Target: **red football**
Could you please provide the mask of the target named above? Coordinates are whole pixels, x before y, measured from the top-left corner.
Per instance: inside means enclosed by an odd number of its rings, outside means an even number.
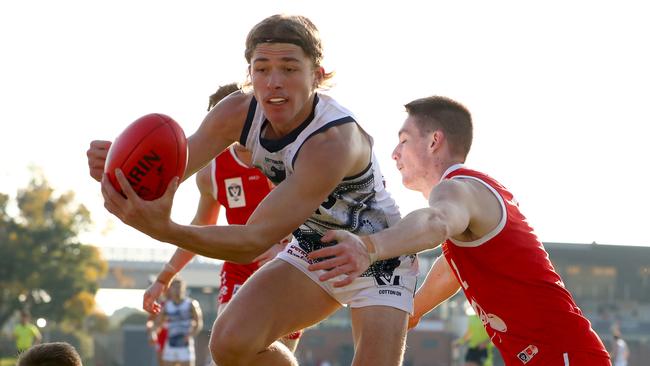
[[[153,200],[163,195],[171,179],[176,176],[183,177],[187,163],[187,141],[183,130],[178,123],[168,116],[154,113],[143,116],[132,123],[118,136],[109,149],[105,166],[105,170],[113,186],[120,192],[122,192],[114,174],[115,169],[120,168],[138,195],[146,200]]]

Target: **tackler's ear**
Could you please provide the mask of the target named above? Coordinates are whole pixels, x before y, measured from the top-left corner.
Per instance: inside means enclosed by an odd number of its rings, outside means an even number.
[[[442,132],[439,130],[435,130],[430,134],[430,138],[429,147],[432,151],[436,148],[439,143],[441,138],[442,138]]]

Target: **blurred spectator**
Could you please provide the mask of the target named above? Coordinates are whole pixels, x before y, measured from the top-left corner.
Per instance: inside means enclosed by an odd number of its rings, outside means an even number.
[[[490,338],[480,318],[476,315],[471,307],[467,306],[468,321],[466,331],[461,338],[454,342],[457,345],[467,345],[467,349],[464,366],[492,366],[493,355],[492,357],[493,347]]]
[[[36,326],[30,322],[30,316],[28,312],[24,310],[20,312],[20,323],[16,325],[14,329],[13,334],[15,341],[16,348],[18,353],[20,353],[26,350],[32,346],[32,345],[40,343],[42,337],[40,332]]]
[[[628,366],[629,350],[626,342],[622,339],[620,331],[616,330],[613,333],[613,343],[611,353],[611,358],[613,362],[613,366]]]

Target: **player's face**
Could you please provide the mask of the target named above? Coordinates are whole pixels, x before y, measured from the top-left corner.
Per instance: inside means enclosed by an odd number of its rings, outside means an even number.
[[[185,289],[183,284],[179,282],[175,281],[170,285],[168,292],[169,297],[174,300],[179,300],[183,298],[184,296]]]
[[[426,195],[431,186],[430,173],[427,168],[430,158],[427,153],[431,139],[426,135],[423,136],[418,129],[412,117],[408,117],[399,132],[399,141],[392,154],[392,158],[396,161],[396,165],[402,176],[402,182],[405,187],[412,190],[419,191]]]
[[[287,43],[262,43],[257,45],[253,53],[249,70],[255,97],[263,109],[266,117],[271,123],[274,131],[281,137],[301,124],[311,114],[314,92],[320,71],[314,67],[311,61],[299,46]]]

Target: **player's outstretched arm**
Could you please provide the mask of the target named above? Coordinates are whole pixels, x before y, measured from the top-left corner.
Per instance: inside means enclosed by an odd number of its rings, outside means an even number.
[[[205,227],[175,225],[164,240],[202,255],[242,263],[249,263],[257,256],[292,232],[309,218],[345,176],[356,174],[367,166],[369,153],[361,147],[351,147],[362,143],[352,144],[346,138],[356,126],[344,126],[334,127],[309,139],[303,146],[294,164],[294,173],[287,178],[267,195],[257,208],[246,225],[236,225]]]
[[[115,175],[126,198],[116,191],[111,185],[107,178],[102,176],[102,194],[104,198],[104,206],[123,222],[156,239],[164,241],[170,236],[169,231],[172,223],[170,216],[173,197],[180,180],[175,178],[171,180],[164,195],[157,200],[145,201],[136,195],[126,179],[123,172],[116,170]],[[191,175],[238,138],[243,124],[247,109],[247,105],[251,97],[243,94],[238,94],[227,98],[210,112],[197,132],[188,139],[188,147],[190,151],[189,161],[185,176]],[[110,142],[94,143],[87,154],[89,159],[89,166],[93,175],[99,175],[103,170],[108,149]]]
[[[163,267],[157,276],[155,281],[148,287],[143,296],[143,309],[150,313],[155,314],[160,311],[161,306],[158,300],[162,294],[166,292],[172,280],[180,270],[181,270],[194,258],[195,254],[182,248],[178,248],[170,259]],[[212,225],[216,224],[220,208],[220,204],[212,197],[211,170],[211,166],[207,165],[196,174],[196,183],[200,193],[199,203],[192,224],[195,225]]]
[[[320,277],[321,281],[326,281],[341,275],[346,276],[342,280],[335,282],[333,286],[340,287],[349,284],[369,267],[373,260],[386,259],[434,248],[448,238],[463,233],[468,228],[473,210],[472,197],[464,182],[459,182],[448,180],[440,183],[434,188],[430,197],[430,207],[417,210],[410,213],[393,226],[380,232],[367,236],[362,237],[338,231],[326,233],[322,240],[337,240],[338,244],[315,251],[310,254],[311,259],[334,257],[309,266],[310,270],[332,269]]]
[[[459,290],[460,286],[446,260],[441,256],[436,259],[429,272],[424,282],[415,295],[414,308],[414,314],[409,317],[408,329],[415,327],[423,316],[432,310],[437,306],[455,294]]]

